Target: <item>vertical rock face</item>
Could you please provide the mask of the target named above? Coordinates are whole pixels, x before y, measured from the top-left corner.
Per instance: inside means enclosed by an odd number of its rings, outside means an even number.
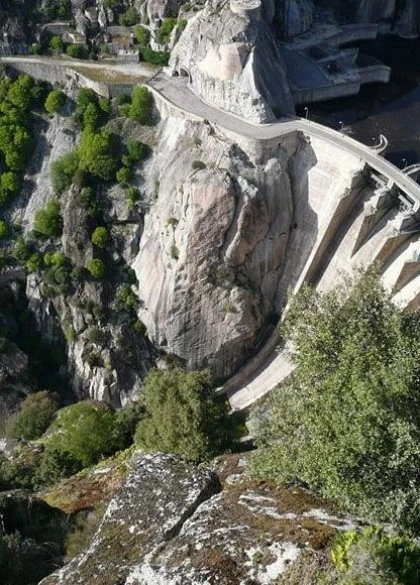
[[[175,74],[188,75],[194,90],[206,102],[239,115],[252,122],[265,122],[274,119],[272,108],[275,104],[284,113],[293,113],[293,103],[288,84],[286,71],[282,56],[274,40],[269,6],[261,6],[260,0],[233,0],[227,3],[214,0],[189,21],[187,28],[172,53],[170,66]]]
[[[168,119],[160,137],[158,155],[149,163],[148,172],[150,185],[155,184],[157,200],[146,218],[139,254],[134,263],[139,283],[139,296],[142,302],[140,317],[145,323],[152,338],[169,352],[184,358],[190,368],[200,368],[211,366],[217,375],[226,376],[233,372],[252,351],[270,315],[275,311],[274,300],[280,275],[279,270],[285,255],[293,213],[293,198],[287,169],[288,157],[280,149],[276,157],[259,164],[252,163],[245,153],[228,141],[208,133],[206,126]],[[198,160],[205,161],[204,168],[194,170]]]

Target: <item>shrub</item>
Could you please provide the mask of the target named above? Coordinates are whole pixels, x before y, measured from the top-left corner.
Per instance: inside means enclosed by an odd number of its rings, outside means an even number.
[[[36,272],[40,270],[42,266],[42,258],[40,254],[36,252],[36,253],[31,254],[27,260],[25,265],[28,272]]]
[[[172,30],[173,30],[176,24],[176,19],[171,17],[166,17],[168,18],[164,18],[159,28],[156,33],[156,41],[160,44],[165,44],[169,43]]]
[[[66,102],[66,95],[60,90],[55,90],[50,92],[45,102],[45,109],[48,113],[53,114],[60,112],[64,106]]]
[[[55,399],[46,391],[40,391],[27,396],[20,406],[18,412],[14,414],[7,420],[5,432],[7,437],[28,440],[38,439],[46,430],[51,422],[57,409],[57,405]]]
[[[92,232],[91,240],[93,244],[101,248],[105,248],[110,242],[110,236],[108,231],[105,227],[101,226],[96,228],[95,229],[93,233]]]
[[[184,31],[188,23],[188,20],[186,19],[179,19],[177,26],[178,26],[178,30],[182,32],[183,31]]]
[[[83,115],[85,111],[89,104],[98,105],[98,97],[96,93],[92,89],[88,88],[83,88],[78,91],[76,102],[77,111]]]
[[[118,305],[129,311],[135,308],[138,303],[138,299],[136,295],[132,289],[130,284],[124,283],[119,286],[117,290],[117,294],[116,296]]]
[[[119,24],[123,26],[130,26],[134,25],[138,23],[140,19],[137,11],[134,6],[129,6],[126,11],[122,14],[120,15],[119,20]]]
[[[142,47],[139,53],[140,59],[155,65],[164,66],[168,65],[169,60],[170,56],[170,51],[155,51],[148,47]]]
[[[96,463],[103,456],[109,455],[120,449],[123,444],[122,438],[114,432],[115,428],[115,413],[105,404],[92,401],[82,401],[76,404],[61,409],[49,429],[49,437],[47,444],[52,445],[62,452],[68,452],[83,468]]]
[[[116,141],[114,136],[108,132],[101,132],[97,134],[84,133],[79,149],[79,154],[80,160],[79,164],[82,169],[89,172],[95,176],[106,181],[111,180],[115,175],[116,170],[118,167],[117,146]]]
[[[123,105],[132,103],[131,102],[131,97],[129,94],[125,93],[121,93],[116,96],[116,101],[118,105]]]
[[[176,260],[180,259],[179,258],[180,253],[178,247],[174,244],[172,244],[170,250],[170,255],[171,259]]]
[[[59,448],[51,444],[47,444],[38,464],[35,469],[33,480],[33,487],[38,490],[52,485],[61,479],[73,475],[82,469],[82,464],[75,456],[63,448]]]
[[[86,108],[83,114],[83,129],[88,132],[95,133],[99,127],[100,123],[101,111],[99,107],[94,103],[89,103]]]
[[[128,186],[131,182],[133,178],[133,173],[130,167],[124,166],[117,171],[116,176],[118,183],[119,183],[124,186]]]
[[[21,187],[21,178],[18,173],[9,171],[2,173],[0,180],[0,188],[11,193],[16,193]]]
[[[104,276],[105,272],[105,266],[102,260],[95,258],[90,260],[89,260],[87,264],[87,269],[92,276],[97,279],[101,279]]]
[[[45,237],[56,237],[61,235],[62,231],[62,219],[60,213],[60,206],[57,200],[53,199],[48,202],[43,209],[37,211],[35,215],[34,226],[34,231],[38,234]]]
[[[186,372],[177,368],[167,371],[155,370],[148,375],[144,387],[144,394],[147,416],[137,427],[135,439],[137,443],[150,452],[160,451],[177,454],[188,460],[196,462],[206,460],[230,448],[234,435],[232,420],[228,419],[226,403],[215,396],[209,372]]]
[[[63,49],[63,43],[61,37],[57,35],[54,35],[50,40],[49,44],[49,48],[53,50],[54,51],[61,53]]]
[[[2,238],[6,238],[9,234],[10,232],[8,224],[5,220],[0,220],[0,239]]]
[[[78,201],[80,205],[84,207],[88,216],[92,217],[96,216],[99,212],[100,208],[97,198],[93,189],[89,187],[84,187],[81,191],[78,196]]]
[[[206,168],[206,164],[203,162],[199,160],[194,160],[191,165],[191,168],[194,170],[202,170]]]
[[[79,155],[77,149],[66,154],[51,164],[51,178],[54,191],[56,194],[60,194],[67,190],[71,187],[74,177],[79,165]]]
[[[420,435],[420,418],[417,377],[420,354],[420,316],[400,309],[393,304],[389,293],[384,290],[376,274],[370,271],[357,281],[352,281],[322,295],[307,287],[291,301],[284,333],[296,349],[294,360],[297,366],[294,378],[272,396],[268,414],[258,417],[256,412],[254,425],[258,449],[253,460],[254,473],[260,477],[271,477],[282,483],[299,482],[346,507],[357,511],[377,520],[388,520],[414,533],[419,530],[420,477],[418,473],[418,447]]]
[[[129,113],[130,118],[134,120],[143,125],[150,124],[152,117],[152,96],[148,89],[144,87],[137,87],[133,90],[132,101],[130,108]]]
[[[136,40],[140,47],[144,47],[148,46],[150,39],[150,31],[143,26],[139,25],[134,28],[134,33]]]
[[[66,51],[67,55],[73,58],[77,58],[82,59],[87,58],[87,53],[85,47],[78,45],[69,44],[66,48]]]
[[[138,190],[134,187],[129,187],[125,192],[125,196],[128,208],[132,209],[139,198],[139,194]]]
[[[128,159],[132,165],[140,162],[144,160],[149,155],[150,151],[150,147],[142,142],[135,140],[131,140],[126,144],[127,154]]]

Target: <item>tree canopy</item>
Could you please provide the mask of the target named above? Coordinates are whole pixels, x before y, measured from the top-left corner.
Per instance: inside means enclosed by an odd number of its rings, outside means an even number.
[[[178,454],[188,460],[197,462],[208,459],[226,450],[231,446],[234,435],[234,421],[228,418],[226,403],[215,396],[210,373],[206,371],[196,372],[187,372],[177,368],[167,371],[156,370],[150,373],[145,382],[144,393],[147,417],[138,424],[135,441],[149,451],[161,451]]]
[[[357,281],[349,282],[323,295],[307,287],[292,300],[284,329],[285,336],[294,343],[296,371],[293,379],[282,386],[270,397],[268,412],[260,409],[254,412],[258,450],[253,461],[254,473],[262,477],[271,477],[283,483],[297,482],[305,485],[351,509],[355,509],[379,520],[391,520],[409,530],[419,531],[420,506],[420,315],[396,308],[374,272],[368,272]]]
[[[46,391],[40,391],[27,396],[16,413],[10,416],[7,421],[5,432],[7,437],[28,440],[32,440],[40,437],[49,426],[57,409],[57,404],[53,397]]]

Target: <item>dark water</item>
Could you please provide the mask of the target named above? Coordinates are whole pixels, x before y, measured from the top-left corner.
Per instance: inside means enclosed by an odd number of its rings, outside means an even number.
[[[309,118],[338,129],[343,127],[345,132],[354,138],[366,144],[371,145],[378,140],[380,134],[384,134],[389,139],[389,147],[381,154],[400,168],[420,161],[420,40],[405,40],[392,37],[383,37],[378,41],[358,44],[361,54],[360,59],[361,63],[368,59],[378,59],[393,68],[390,84],[371,84],[363,87],[358,96],[333,100],[319,104],[309,105]],[[301,106],[297,113],[303,117],[306,113]]]

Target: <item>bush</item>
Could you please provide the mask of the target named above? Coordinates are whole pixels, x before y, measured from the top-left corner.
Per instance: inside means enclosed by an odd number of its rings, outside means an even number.
[[[357,280],[322,295],[307,287],[291,301],[284,332],[296,349],[294,360],[297,366],[294,378],[272,395],[269,413],[259,416],[256,410],[254,425],[258,449],[253,460],[254,473],[260,477],[271,477],[282,483],[299,482],[344,506],[376,520],[391,521],[409,531],[418,532],[420,524],[420,477],[418,473],[418,448],[420,437],[420,409],[417,378],[420,359],[420,315],[397,308],[375,274],[370,271]]]
[[[126,145],[128,161],[132,164],[136,164],[146,159],[150,152],[150,147],[142,142],[135,140],[130,140]]]
[[[8,237],[8,236],[10,232],[8,224],[5,220],[0,220],[0,239]]]
[[[174,244],[172,244],[170,248],[170,255],[171,259],[176,260],[178,260],[180,255],[180,253],[178,247]]]
[[[156,41],[160,44],[165,44],[169,43],[171,34],[176,24],[176,19],[171,17],[166,17],[168,18],[164,18],[159,28],[156,33]]]
[[[139,198],[139,194],[138,190],[134,187],[129,187],[125,192],[125,196],[128,208],[132,209]]]
[[[169,60],[170,56],[170,51],[155,51],[148,47],[142,47],[139,53],[140,59],[155,65],[164,66],[168,65]]]
[[[45,109],[48,113],[53,114],[60,112],[64,106],[66,102],[66,97],[64,93],[60,90],[55,90],[50,92],[45,102]]]
[[[138,424],[135,438],[136,442],[145,449],[152,452],[160,451],[177,454],[190,461],[196,462],[206,460],[230,448],[234,436],[233,421],[228,418],[226,403],[215,396],[209,372],[187,372],[177,368],[169,371],[155,370],[148,375],[144,387],[144,395],[147,417]]]
[[[206,164],[203,162],[199,160],[194,160],[191,165],[191,168],[194,170],[202,170],[206,168]]]
[[[45,237],[57,237],[61,235],[62,231],[62,219],[60,213],[60,206],[58,201],[53,199],[48,202],[43,209],[37,211],[35,215],[34,226],[34,231],[38,234]]]
[[[118,183],[119,183],[124,186],[127,186],[132,182],[133,178],[133,174],[132,169],[126,166],[123,166],[117,171],[116,176]]]
[[[49,48],[53,50],[54,51],[61,53],[63,49],[63,43],[61,37],[57,35],[54,35],[50,40],[49,44]]]
[[[108,181],[114,178],[119,163],[117,155],[117,144],[114,136],[108,132],[101,132],[97,134],[90,133],[84,133],[79,149],[80,168],[103,180]]]
[[[59,448],[51,444],[47,444],[33,475],[33,487],[38,490],[42,489],[49,486],[66,477],[73,475],[82,469],[82,464],[78,459],[64,448]]]
[[[139,15],[137,11],[133,6],[129,6],[126,11],[122,14],[120,15],[119,20],[119,24],[123,26],[131,26],[136,24],[140,21]]]
[[[98,97],[96,93],[92,89],[88,88],[83,88],[78,91],[76,102],[77,111],[82,115],[83,115],[85,111],[89,104],[98,105]]]
[[[83,117],[83,129],[88,132],[95,133],[98,129],[100,125],[101,111],[99,107],[94,103],[89,103],[84,112]]]
[[[104,276],[105,272],[105,266],[102,260],[95,258],[90,260],[89,260],[87,264],[87,269],[92,276],[97,279],[101,279]]]
[[[132,101],[129,111],[129,117],[134,120],[143,125],[151,123],[152,115],[152,95],[146,87],[137,87],[133,90]]]
[[[31,254],[27,260],[25,265],[28,272],[36,272],[40,270],[42,266],[42,258],[40,254],[36,252],[36,253]]]
[[[54,191],[56,194],[60,194],[67,190],[71,187],[74,177],[79,165],[79,155],[77,149],[63,156],[51,164],[51,178]]]
[[[67,55],[73,58],[83,59],[88,57],[85,47],[78,45],[70,44],[66,47],[66,51]]]
[[[115,412],[104,404],[92,401],[84,401],[61,409],[49,429],[49,438],[47,444],[53,446],[61,452],[68,453],[84,468],[97,462],[103,456],[109,455],[120,449],[123,444],[123,439],[115,431]]]
[[[18,412],[10,416],[6,424],[5,435],[10,438],[15,438],[23,440],[31,440],[39,438],[47,429],[51,422],[57,409],[57,405],[55,399],[46,391],[40,391],[27,396],[20,406]]]
[[[91,239],[92,243],[97,246],[101,248],[103,248],[107,247],[110,242],[110,236],[108,231],[105,227],[101,226],[96,228],[92,234]]]
[[[183,31],[184,31],[188,23],[188,20],[186,19],[180,19],[178,22],[177,27],[178,25],[178,30],[182,32]]]
[[[147,47],[149,43],[150,39],[150,34],[149,30],[144,27],[140,25],[139,25],[134,28],[134,33],[136,40],[140,47]]]

